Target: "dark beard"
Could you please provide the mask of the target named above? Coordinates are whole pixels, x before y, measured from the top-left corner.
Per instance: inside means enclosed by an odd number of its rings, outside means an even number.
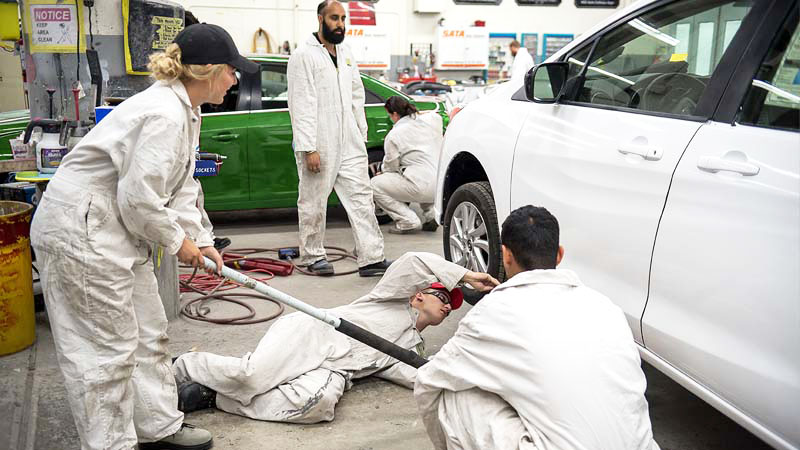
[[[323,19],[322,26],[322,34],[324,39],[328,42],[335,44],[340,44],[344,40],[345,34],[345,28],[336,29],[337,31],[341,31],[341,34],[335,34],[333,29],[329,28]]]

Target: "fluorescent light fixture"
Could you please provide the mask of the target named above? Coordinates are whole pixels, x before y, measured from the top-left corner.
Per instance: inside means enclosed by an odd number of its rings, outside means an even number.
[[[636,83],[625,78],[609,72],[595,67],[589,66],[588,70],[596,72],[601,74],[618,80],[631,85]],[[586,64],[573,58],[569,58],[569,62],[582,66]]]
[[[627,23],[633,27],[641,31],[646,34],[651,36],[671,46],[676,47],[680,42],[679,40],[673,37],[654,28],[649,25],[638,19],[634,19]]]
[[[800,97],[761,80],[753,80],[752,85],[766,90],[782,98],[794,103],[800,103]]]

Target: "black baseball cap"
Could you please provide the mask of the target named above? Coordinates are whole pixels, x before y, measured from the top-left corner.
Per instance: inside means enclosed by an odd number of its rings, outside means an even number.
[[[186,64],[227,64],[243,72],[254,73],[260,68],[257,64],[240,55],[229,33],[219,26],[205,23],[200,23],[186,27],[175,37],[174,42],[181,48],[181,63]]]

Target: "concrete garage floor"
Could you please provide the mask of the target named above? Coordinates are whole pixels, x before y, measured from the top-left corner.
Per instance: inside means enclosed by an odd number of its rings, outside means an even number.
[[[187,422],[209,429],[214,435],[216,449],[314,449],[329,450],[428,449],[432,447],[418,418],[411,391],[377,379],[367,379],[356,383],[337,405],[335,421],[314,425],[298,425],[260,422],[212,410],[187,415]],[[51,450],[79,448],[77,435],[67,402],[61,375],[57,365],[46,315],[41,313],[37,315],[37,342],[28,349],[0,359],[0,450]],[[651,367],[645,366],[648,383],[647,393],[655,436],[663,450],[768,449],[765,444]],[[237,356],[253,349],[271,322],[238,326],[214,325],[180,318],[170,323],[170,351],[176,355],[191,350],[208,351]],[[218,235],[228,237],[233,241],[232,248],[296,246],[296,211],[288,211],[212,216]],[[352,275],[322,279],[296,274],[289,277],[273,279],[270,285],[317,306],[331,307],[347,303],[369,291],[377,280]],[[436,233],[399,236],[385,233],[387,257],[394,258],[409,250],[442,253],[441,229]],[[330,210],[326,240],[327,244],[353,249],[352,235],[343,210]],[[430,328],[423,333],[430,353],[436,352],[454,331],[459,320],[470,308],[466,305],[440,326]],[[213,314],[228,316],[241,312],[235,307],[216,303]],[[260,314],[274,311],[274,305],[261,303],[256,306]],[[344,262],[335,264],[339,271],[355,268],[355,263]]]

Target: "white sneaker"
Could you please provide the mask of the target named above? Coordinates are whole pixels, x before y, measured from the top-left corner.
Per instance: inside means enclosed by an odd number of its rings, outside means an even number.
[[[196,427],[187,423],[183,423],[180,429],[174,434],[156,442],[146,443],[139,443],[139,450],[206,450],[213,447],[213,442],[211,433],[204,429]]]

